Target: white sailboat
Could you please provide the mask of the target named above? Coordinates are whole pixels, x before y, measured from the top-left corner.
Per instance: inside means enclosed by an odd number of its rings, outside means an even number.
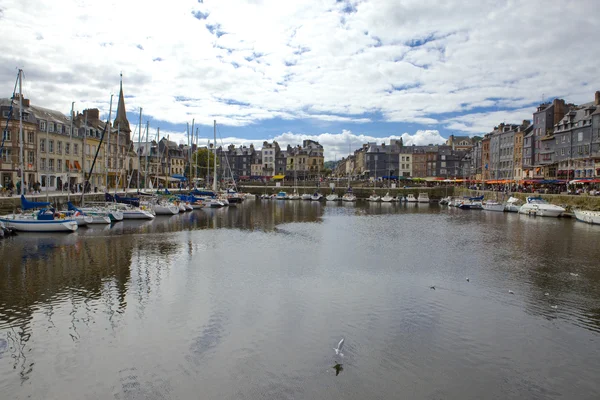
[[[215,151],[214,164],[213,188],[212,189],[216,196],[208,201],[208,206],[212,208],[219,208],[223,207],[228,204],[226,199],[217,197],[218,192],[217,187],[217,177],[216,154],[216,120],[214,120],[214,147]]]
[[[386,192],[386,193],[381,199],[382,202],[391,202],[395,201],[395,198],[390,195],[389,192]]]

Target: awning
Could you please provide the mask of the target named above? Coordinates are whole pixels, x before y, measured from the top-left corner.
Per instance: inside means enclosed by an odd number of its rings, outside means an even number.
[[[171,177],[166,177],[167,181],[172,182],[180,181],[181,180]],[[159,176],[158,179],[164,181],[165,179],[165,177],[163,177]]]
[[[285,177],[285,175],[275,175],[271,178],[274,179],[284,179]]]
[[[78,161],[74,161],[75,167],[75,169],[80,170],[81,170],[81,167]]]

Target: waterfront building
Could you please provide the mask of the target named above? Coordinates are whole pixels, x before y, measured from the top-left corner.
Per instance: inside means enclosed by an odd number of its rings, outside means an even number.
[[[475,139],[468,136],[456,136],[452,134],[446,141],[446,145],[451,147],[454,151],[470,151],[474,145]]]
[[[234,179],[249,179],[251,175],[254,175],[251,166],[256,163],[257,153],[252,144],[250,147],[244,146],[236,147],[232,144],[224,151],[221,147],[217,150],[219,159],[219,165],[218,167],[220,176],[228,177],[232,175]],[[231,174],[229,171],[231,168]]]
[[[427,154],[425,150],[427,146],[412,146],[412,150],[413,150],[411,158],[411,165],[412,177],[423,178],[427,177]]]
[[[600,157],[598,147],[600,143],[600,92],[596,92],[594,101],[576,107],[572,107],[554,127],[554,154],[557,164],[556,177],[567,179],[600,176],[600,165],[596,163]]]
[[[530,178],[540,178],[552,176],[556,174],[554,155],[554,146],[555,142],[553,136],[554,127],[563,117],[568,110],[574,106],[571,104],[565,104],[565,101],[561,99],[555,99],[550,103],[541,103],[533,114],[533,134],[530,138],[531,143],[527,143],[531,154],[531,164],[526,169]]]
[[[351,175],[357,176],[361,176],[366,173],[366,153],[368,149],[368,144],[363,144],[360,148],[354,151],[354,159],[355,157],[354,169]]]
[[[410,177],[414,176],[413,173],[413,161],[414,159],[413,154],[413,150],[414,150],[413,146],[407,146],[400,149],[399,158],[399,165],[398,176],[403,177]]]
[[[104,152],[104,147],[101,143],[102,135],[106,126],[106,122],[100,120],[99,109],[86,109],[81,113],[77,113],[74,122],[77,127],[78,137],[82,139],[81,144],[73,143],[68,151],[72,153],[74,157],[81,157],[82,163],[82,175],[87,176],[91,190],[98,190],[105,186],[105,178],[106,174]],[[96,153],[99,147],[98,155],[95,162]],[[82,177],[82,182],[86,179]],[[93,171],[91,169],[93,164]]]
[[[109,137],[104,139],[104,145],[108,176],[108,188],[122,187],[126,186],[128,177],[132,173],[128,169],[130,165],[129,162],[130,153],[133,149],[131,138],[131,130],[127,119],[125,105],[123,90],[122,80],[121,78],[119,96],[117,110],[112,129],[107,129],[107,133],[109,133]]]
[[[498,149],[497,147],[498,157],[496,179],[505,180],[512,180],[514,173],[514,136],[519,129],[519,125],[513,124],[503,124],[503,123],[499,125],[497,132],[498,140]]]
[[[368,143],[365,160],[369,178],[376,179],[394,177],[399,170],[400,157],[399,159],[400,150],[403,146],[403,142],[401,138],[400,140],[392,140],[388,146],[383,142],[380,146],[375,143]]]
[[[324,168],[324,150],[322,145],[315,141],[305,139],[307,140],[303,140],[302,147],[308,154],[308,165],[309,177],[313,179],[320,177]]]
[[[19,115],[20,111],[19,106],[19,97],[12,99],[0,99],[0,142],[4,139],[4,146],[0,154],[0,183],[6,188],[11,181],[15,186],[20,179],[20,160]],[[39,179],[38,174],[38,162],[36,145],[38,132],[38,124],[28,99],[23,98],[23,152],[24,174],[26,187],[31,187]],[[9,119],[9,112],[12,103],[12,113]],[[6,121],[10,119],[8,126]]]
[[[513,141],[513,167],[512,180],[519,181],[525,178],[523,171],[523,150],[524,136],[532,131],[533,127],[528,120],[524,120],[517,130],[514,134]]]
[[[485,181],[491,179],[490,170],[490,138],[489,134],[485,135],[481,141],[481,159],[482,165],[481,180]]]

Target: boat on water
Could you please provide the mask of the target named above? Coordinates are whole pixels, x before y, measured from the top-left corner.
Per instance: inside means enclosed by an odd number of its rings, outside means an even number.
[[[504,212],[504,205],[494,200],[489,200],[485,202],[484,202],[482,206],[484,211],[500,212]]]
[[[534,216],[553,217],[559,217],[562,213],[566,211],[563,207],[558,206],[551,204],[544,200],[540,197],[528,197],[526,203],[521,206],[518,213],[522,214]]]
[[[483,196],[474,197],[470,197],[465,199],[458,204],[457,207],[464,210],[479,210],[483,209],[483,200],[484,196],[482,195]]]
[[[389,194],[389,192],[387,192],[381,199],[382,202],[392,202],[396,200],[396,199]]]
[[[366,199],[366,200],[370,202],[377,202],[381,201],[381,197],[374,192]]]
[[[416,203],[417,202],[417,198],[412,194],[408,194],[406,197],[406,202],[412,203]]]
[[[300,200],[301,197],[300,196],[295,189],[294,192],[290,195],[288,196],[288,200]]]
[[[520,199],[511,196],[507,201],[504,207],[504,210],[508,212],[514,212],[518,213],[523,203]]]
[[[326,198],[327,201],[338,201],[343,199],[336,193],[332,193],[326,196]]]
[[[0,221],[6,228],[10,228],[16,231],[35,232],[72,232],[78,229],[78,223],[74,218],[70,217],[63,212],[58,212],[53,208],[51,208],[49,202],[32,202],[27,200],[21,194],[21,213],[13,213],[0,217]],[[28,210],[32,210],[29,212],[24,212]]]
[[[600,211],[593,211],[581,210],[575,209],[574,212],[576,220],[582,222],[590,224],[599,225],[600,225]]]
[[[357,199],[352,190],[352,188],[348,187],[347,191],[342,197],[342,201],[345,202],[356,202]]]
[[[451,196],[448,196],[443,198],[439,201],[440,206],[441,205],[449,205],[452,200],[452,198]]]
[[[428,193],[422,192],[420,192],[418,196],[417,202],[420,203],[429,203],[430,201],[428,195]]]
[[[67,204],[68,212],[72,213],[76,218],[79,214],[87,217],[86,224],[110,224],[111,220],[106,212],[86,212],[83,210],[76,207],[69,201]],[[78,225],[81,226],[81,225],[78,221]]]
[[[285,191],[281,191],[277,193],[276,198],[278,200],[284,200],[288,199],[288,196],[286,192]]]
[[[318,192],[316,192],[312,194],[311,199],[313,201],[320,201],[324,199],[323,195]]]
[[[168,202],[159,200],[151,205],[152,209],[156,215],[175,215],[180,212],[180,208],[178,205]]]
[[[312,200],[312,194],[306,193],[305,193],[301,195],[301,199],[304,200]]]

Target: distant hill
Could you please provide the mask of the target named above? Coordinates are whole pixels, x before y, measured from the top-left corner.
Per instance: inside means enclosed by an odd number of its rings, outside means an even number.
[[[328,161],[324,162],[324,168],[333,170],[339,162],[340,161]]]

